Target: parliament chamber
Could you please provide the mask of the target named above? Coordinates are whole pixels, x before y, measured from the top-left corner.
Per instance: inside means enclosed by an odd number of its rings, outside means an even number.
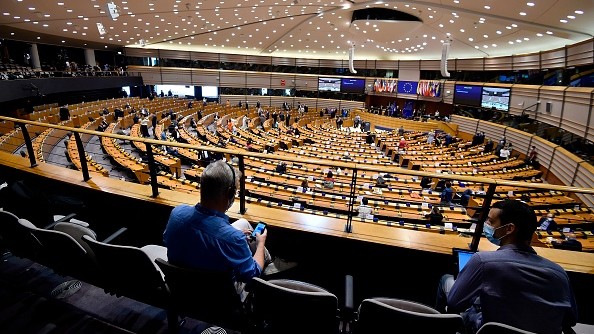
[[[0,268],[0,332],[51,332],[54,322],[72,331],[117,333],[202,332],[212,319],[191,312],[180,322],[169,317],[177,305],[167,279],[156,275],[165,261],[153,263],[151,280],[135,277],[147,268],[136,262],[118,268],[138,281],[138,287],[106,268],[99,244],[145,249],[164,246],[164,230],[173,207],[200,202],[200,177],[210,163],[223,159],[241,172],[240,185],[228,217],[266,223],[270,234],[265,245],[278,257],[298,264],[295,268],[279,273],[279,278],[312,283],[337,296],[339,309],[351,296],[356,306],[371,296],[397,298],[434,306],[439,277],[455,271],[452,249],[497,250],[483,235],[483,226],[493,203],[509,199],[522,200],[535,211],[540,226],[531,239],[537,254],[560,265],[567,272],[578,306],[579,333],[592,333],[594,304],[589,292],[594,276],[594,108],[594,88],[587,80],[594,70],[594,39],[567,28],[538,23],[530,28],[550,27],[543,37],[566,42],[516,50],[510,48],[531,43],[530,39],[513,40],[502,53],[486,53],[482,44],[450,57],[451,78],[444,76],[440,48],[431,45],[429,32],[426,60],[420,44],[392,59],[365,49],[389,49],[357,46],[362,57],[349,60],[347,52],[327,55],[298,49],[282,54],[280,39],[258,52],[228,49],[184,47],[197,38],[221,38],[220,45],[240,36],[229,35],[231,28],[216,29],[219,34],[185,32],[164,42],[146,40],[115,44],[117,29],[130,29],[143,20],[157,24],[163,21],[140,13],[123,15],[107,33],[110,43],[101,35],[84,42],[51,30],[58,40],[41,45],[51,34],[19,28],[18,22],[0,22],[2,57],[0,88],[0,242],[3,264]],[[66,245],[42,232],[56,231],[67,218],[95,232],[93,242]],[[68,302],[40,311],[52,315],[68,304],[64,318],[36,315],[28,326],[14,314],[62,298]],[[317,21],[320,9],[298,15],[299,0],[287,5],[287,21],[299,15],[311,16],[302,27]],[[343,1],[325,15],[365,9],[366,1]],[[352,331],[353,315],[341,309],[335,314],[344,334]],[[471,12],[430,1],[440,11],[458,10],[470,18],[484,9]],[[178,8],[171,12],[158,5],[157,14],[175,22]],[[242,12],[267,11],[257,6],[242,7],[241,1],[231,1]],[[12,59],[22,51],[34,57],[19,65]],[[4,16],[11,21],[21,5],[13,5]],[[250,37],[264,34],[250,25],[245,28]],[[361,86],[355,91],[341,88],[351,80]],[[45,15],[52,30],[58,18]],[[484,20],[475,19],[474,29],[483,29]],[[189,15],[177,23],[184,27],[192,21]],[[345,276],[355,290],[345,293]],[[23,218],[34,224],[23,233]],[[231,6],[218,9],[233,17]],[[81,311],[83,321],[72,323]],[[16,232],[9,222],[20,222]],[[554,228],[545,227],[553,216]],[[83,4],[66,4],[76,10]],[[206,94],[214,86],[215,96]]]

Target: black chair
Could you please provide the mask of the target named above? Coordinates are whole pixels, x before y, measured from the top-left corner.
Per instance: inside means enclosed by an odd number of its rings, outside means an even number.
[[[508,325],[497,322],[489,322],[482,325],[481,327],[477,332],[477,334],[536,334],[536,333],[520,329],[513,326]]]
[[[461,316],[457,314],[443,314],[428,306],[414,302],[405,300],[390,298],[373,298],[363,300],[358,310],[353,332],[359,334],[372,333],[397,332],[404,329],[408,332],[425,333],[436,333],[445,334],[450,333],[454,334],[463,328],[463,320]]]
[[[14,255],[23,258],[27,258],[33,261],[40,262],[42,253],[41,251],[42,247],[41,244],[31,232],[32,228],[37,228],[31,223],[24,219],[19,219],[19,217],[10,212],[0,210],[0,243]]]
[[[217,326],[241,331],[246,329],[248,325],[243,304],[235,286],[234,280],[231,272],[217,272],[186,268],[174,265],[158,257],[155,261],[164,274],[166,282],[171,294],[169,309],[171,315],[169,323],[170,331],[174,332],[178,330],[178,322],[172,320],[180,317],[188,316]]]
[[[159,246],[151,245],[140,248],[136,247],[109,244],[110,240],[100,242],[85,234],[83,239],[93,252],[101,273],[102,286],[106,292],[119,296],[124,296],[165,309],[168,301],[169,291],[163,279],[162,274],[153,261],[158,257],[166,257],[166,248]]]
[[[338,300],[335,295],[318,286],[304,282],[284,279],[272,280],[267,281],[260,278],[253,278],[249,288],[250,292],[249,298],[252,309],[252,314],[258,333],[290,333],[326,334],[339,333],[340,325]]]

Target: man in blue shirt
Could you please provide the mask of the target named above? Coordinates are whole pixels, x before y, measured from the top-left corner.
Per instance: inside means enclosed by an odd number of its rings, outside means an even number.
[[[247,220],[241,219],[230,225],[228,216],[224,214],[233,204],[239,184],[240,172],[221,159],[208,165],[201,176],[201,189],[200,203],[194,206],[180,205],[172,210],[164,234],[164,242],[168,252],[168,261],[173,264],[185,267],[221,271],[232,271],[236,280],[238,292],[242,294],[244,285],[240,282],[247,282],[253,277],[257,277],[261,275],[265,267],[272,260],[265,247],[267,232],[266,228],[262,234],[256,233],[255,242],[252,250],[248,241],[252,231],[251,226]]]
[[[453,191],[451,187],[451,182],[446,180],[445,187],[442,192],[440,198],[441,196],[441,204],[448,205],[450,205],[452,201],[453,197]]]
[[[475,332],[486,322],[499,322],[532,332],[544,334],[557,334],[575,325],[577,320],[577,307],[567,274],[559,265],[537,255],[530,243],[537,226],[536,216],[533,210],[525,203],[515,200],[505,200],[493,204],[484,227],[484,233],[489,241],[502,247],[493,252],[477,252],[472,256],[455,281],[451,275],[443,275],[438,291],[437,309],[444,311],[443,299],[447,296],[447,312],[461,312],[469,332]]]

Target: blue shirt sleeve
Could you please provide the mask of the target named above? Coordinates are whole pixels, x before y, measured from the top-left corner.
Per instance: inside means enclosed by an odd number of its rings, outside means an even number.
[[[453,312],[458,313],[468,309],[480,295],[483,278],[483,264],[478,254],[474,254],[460,272],[447,298],[448,312]]]
[[[257,277],[261,275],[262,269],[254,260],[245,235],[241,231],[237,230],[232,239],[225,243],[220,245],[220,250],[223,255],[229,262],[234,271],[236,279],[243,282],[247,282],[253,277]]]

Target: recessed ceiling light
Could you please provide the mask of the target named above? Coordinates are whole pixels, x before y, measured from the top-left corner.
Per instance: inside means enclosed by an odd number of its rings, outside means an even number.
[[[566,16],[570,19],[575,19],[575,16],[571,15]]]
[[[580,10],[576,10],[575,12],[576,14],[580,14],[580,15],[584,13],[584,12]]]
[[[536,5],[532,2],[528,2],[527,5],[528,6],[533,7],[531,6],[535,6]]]
[[[486,5],[483,7],[488,10],[491,8],[490,6]]]
[[[567,23],[568,21],[564,19],[563,19],[558,20],[562,23]]]
[[[527,14],[524,12],[523,12],[518,13],[522,16],[526,16]]]

